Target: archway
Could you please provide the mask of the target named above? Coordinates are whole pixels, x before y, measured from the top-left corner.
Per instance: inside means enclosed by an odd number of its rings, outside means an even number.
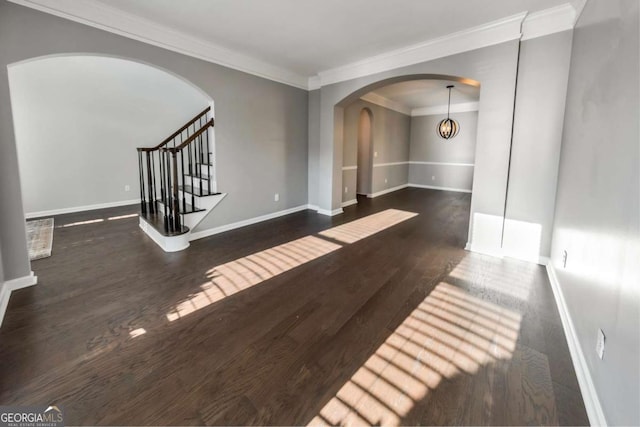
[[[210,105],[213,118],[213,100],[202,89],[174,73],[140,61],[104,55],[86,54],[66,54],[38,57],[11,64],[8,71],[24,208],[26,215],[30,217],[136,203],[140,194],[136,152],[135,147],[156,145],[197,113]],[[209,137],[214,141],[214,134],[212,129]]]
[[[384,80],[361,88],[338,103],[335,110],[342,111],[342,120],[335,120],[343,128],[336,127],[334,134],[342,137],[342,186],[344,190],[342,197],[342,208],[356,203],[356,194],[374,197],[410,186],[466,192],[471,192],[474,168],[480,84],[475,80],[442,75],[410,75],[404,77]],[[442,119],[438,115],[447,112],[448,84],[455,83],[458,94],[452,113],[459,115],[464,124],[463,131],[454,142],[444,145],[432,130],[437,126],[432,121]],[[376,115],[375,128],[371,136],[367,135],[369,120]],[[363,134],[372,139],[375,150],[369,150],[371,145],[363,140]]]

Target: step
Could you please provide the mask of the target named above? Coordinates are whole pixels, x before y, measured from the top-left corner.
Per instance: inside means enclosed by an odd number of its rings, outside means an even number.
[[[183,225],[181,227],[179,230],[170,230],[165,227],[164,215],[163,212],[152,213],[146,212],[148,213],[140,213],[140,218],[151,226],[159,233],[164,236],[177,236],[185,234],[189,232],[189,228]]]
[[[201,170],[200,172],[196,171],[194,175],[187,173],[185,176],[190,178],[192,175],[194,179],[209,180],[214,179],[206,173]]]
[[[182,191],[189,194],[192,194],[198,197],[202,197],[219,195],[222,193],[216,192],[210,192],[206,189],[202,189],[202,193],[199,188],[194,188],[189,185],[182,185],[178,187],[180,191]]]
[[[188,203],[184,204],[182,200],[180,200],[179,203],[179,213],[182,214],[188,214],[200,212],[205,211],[206,209],[195,207]],[[157,200],[156,203],[158,209],[160,213],[164,214],[164,204],[161,200]]]

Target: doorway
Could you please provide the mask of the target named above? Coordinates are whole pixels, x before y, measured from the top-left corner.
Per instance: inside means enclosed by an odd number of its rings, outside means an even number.
[[[368,195],[372,193],[373,145],[373,133],[372,129],[373,115],[369,108],[363,108],[360,113],[358,125],[357,165],[356,195]]]

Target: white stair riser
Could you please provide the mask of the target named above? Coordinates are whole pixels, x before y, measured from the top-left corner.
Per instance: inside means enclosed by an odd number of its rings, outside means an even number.
[[[189,240],[190,232],[177,236],[165,236],[159,233],[154,227],[150,225],[140,216],[139,224],[140,228],[149,236],[166,252],[175,252],[183,250],[189,247]]]
[[[207,167],[207,165],[201,164],[200,167],[200,173],[205,176],[213,175],[214,173],[214,166]]]

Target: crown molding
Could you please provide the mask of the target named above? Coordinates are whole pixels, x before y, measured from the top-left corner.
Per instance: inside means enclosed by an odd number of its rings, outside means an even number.
[[[411,117],[419,116],[447,114],[447,106],[445,103],[444,105],[428,107],[415,108],[411,110]],[[466,103],[451,104],[450,109],[450,113],[459,113],[477,111],[479,110],[479,102],[470,102]]]
[[[303,89],[308,89],[308,78],[297,74],[291,71],[233,51],[202,39],[191,36],[132,14],[127,13],[94,0],[8,0],[14,3],[129,38],[179,53],[267,79]]]
[[[585,7],[588,0],[572,0],[572,4],[576,12],[575,13],[574,27],[576,26],[579,19]]]
[[[566,3],[559,6],[528,14],[523,23],[522,30],[523,34],[521,40],[527,40],[548,35],[555,33],[573,29],[576,24],[578,3]]]
[[[411,109],[403,104],[389,99],[373,92],[369,92],[360,98],[360,99],[397,112],[407,115],[411,115]]]
[[[260,77],[307,90],[316,90],[323,86],[390,70],[518,39],[526,40],[572,29],[588,0],[573,0],[560,6],[529,14],[525,12],[475,27],[378,55],[338,67],[322,71],[314,76],[303,76],[285,68],[239,53],[203,39],[191,36],[171,28],[93,0],[8,0],[10,2],[149,44]]]
[[[320,77],[316,75],[317,76],[312,76],[308,78],[307,83],[307,87],[309,91],[313,90],[320,89],[321,85]]]
[[[526,12],[448,35],[372,57],[318,73],[321,86],[332,84],[423,62],[489,46],[520,38],[522,22],[526,16]]]
[[[517,39],[527,40],[552,34],[558,32],[569,30],[573,28],[587,0],[573,0],[562,5],[530,14],[525,12],[438,38],[396,50],[338,67],[319,72],[314,78],[314,86],[319,87],[366,76],[447,56],[494,45]]]

